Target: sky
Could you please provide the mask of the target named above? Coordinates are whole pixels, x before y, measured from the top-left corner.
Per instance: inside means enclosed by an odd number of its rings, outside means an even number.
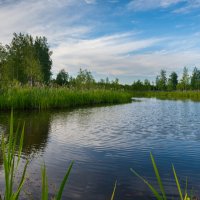
[[[111,79],[119,78],[121,83],[127,83],[129,84],[138,79],[144,80],[146,78],[153,81],[162,69],[166,70],[168,74],[174,71],[181,75],[184,66],[188,67],[191,72],[194,66],[200,67],[200,0],[0,0],[0,42],[4,45],[10,43],[14,32],[28,33],[34,36],[46,36],[50,47],[53,52],[52,58],[53,62],[52,71],[55,76],[61,69],[65,69],[71,75],[76,75],[80,68],[90,70],[97,80],[108,77]]]

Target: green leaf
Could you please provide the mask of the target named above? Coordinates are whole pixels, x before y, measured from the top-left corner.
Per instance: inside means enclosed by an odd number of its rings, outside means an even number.
[[[65,185],[67,181],[72,168],[74,161],[72,161],[67,171],[66,175],[65,175],[59,188],[59,190],[56,196],[56,200],[61,200],[62,195]]]
[[[142,177],[134,170],[132,168],[130,169],[133,174],[134,174],[144,182],[150,189],[156,198],[158,200],[163,200],[162,196],[158,193],[156,189]]]
[[[161,178],[159,174],[159,172],[157,167],[153,156],[151,152],[150,155],[152,163],[156,177],[161,191],[163,198],[165,200],[167,199],[166,196],[162,182]]]
[[[46,172],[46,167],[44,163],[44,167],[43,165],[41,172],[42,170],[42,200],[48,200],[48,182]]]
[[[181,189],[178,178],[177,177],[175,169],[173,164],[172,167],[175,179],[178,190],[179,194],[181,200],[183,200],[183,197]]]
[[[20,192],[23,185],[25,181],[25,177],[27,168],[29,161],[27,160],[25,165],[24,168],[20,183],[18,187],[17,192],[15,198],[17,200],[19,197]]]

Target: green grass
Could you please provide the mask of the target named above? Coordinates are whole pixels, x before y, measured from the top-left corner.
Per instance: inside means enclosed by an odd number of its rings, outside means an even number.
[[[162,99],[179,100],[187,100],[200,101],[200,91],[170,91],[172,92],[166,91],[149,91],[143,92],[136,91],[132,93],[133,95],[133,97],[137,97],[154,98]]]
[[[131,101],[132,94],[123,91],[105,90],[74,90],[66,88],[38,88],[14,88],[6,90],[0,94],[0,110],[10,110],[11,108],[16,109],[38,109],[42,110],[46,109],[63,108],[71,108],[83,106],[88,106],[106,104],[116,104],[132,102]]]

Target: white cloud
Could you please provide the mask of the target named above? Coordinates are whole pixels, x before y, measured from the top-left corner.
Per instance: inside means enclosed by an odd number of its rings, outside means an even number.
[[[86,0],[84,1],[88,4],[93,4],[97,1],[95,0]]]
[[[60,0],[56,1],[50,0],[45,0],[41,1],[37,0],[24,1],[22,0],[12,3],[3,4],[0,8],[0,31],[0,40],[4,43],[8,43],[12,37],[12,32],[27,32],[33,35],[44,35],[50,40],[54,43],[53,39],[54,40],[62,40],[63,37],[75,37],[85,33],[89,31],[90,27],[87,25],[73,25],[84,16],[86,10],[83,6],[83,1],[77,0]],[[78,13],[74,14],[74,9],[76,8],[77,12]]]
[[[187,13],[193,11],[191,10],[199,9],[200,7],[200,0],[133,0],[127,4],[127,8],[130,10],[139,11],[144,11],[156,9],[161,8],[167,8],[176,5],[178,5],[178,8],[174,8],[173,12],[176,13]]]
[[[162,41],[164,39],[146,39],[140,40],[134,39],[133,35],[129,33],[124,34],[117,34],[115,35],[102,37],[94,39],[82,40],[76,40],[69,42],[61,44],[54,49],[54,53],[53,57],[57,62],[57,66],[60,66],[56,70],[66,67],[71,71],[77,71],[81,67],[86,67],[91,69],[89,70],[95,71],[101,73],[113,73],[119,67],[126,66],[124,62],[127,58],[127,54],[143,49],[150,47]]]
[[[186,65],[200,65],[200,56],[199,51],[196,46],[200,42],[198,34],[180,38],[147,38],[140,38],[140,32],[113,33],[108,36],[95,36],[96,26],[96,21],[90,20],[86,20],[89,12],[95,12],[87,3],[92,3],[92,1],[78,0],[60,0],[56,1],[52,0],[32,0],[26,1],[22,0],[18,1],[10,0],[5,3],[0,0],[0,41],[4,43],[9,43],[12,37],[13,32],[27,32],[33,35],[43,35],[47,37],[53,51],[53,72],[57,73],[60,69],[64,68],[70,73],[74,73],[78,71],[80,67],[87,68],[99,76],[102,75],[106,77],[110,75],[121,77],[125,76],[134,77],[134,76],[143,77],[155,76],[161,68],[172,70],[174,67],[178,69]],[[141,4],[150,9],[154,8],[153,4],[157,2],[159,6],[165,8],[175,3],[179,3],[182,0],[149,0],[145,2],[144,0],[135,0],[135,8],[140,9]],[[154,47],[157,47],[155,52]],[[92,35],[94,37],[88,37]]]
[[[128,5],[128,9],[138,11],[142,11],[154,9],[159,8],[166,8],[171,6],[182,2],[186,2],[188,0],[132,0]]]

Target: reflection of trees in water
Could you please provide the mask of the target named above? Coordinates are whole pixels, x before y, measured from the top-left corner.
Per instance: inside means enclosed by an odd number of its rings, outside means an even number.
[[[40,152],[45,148],[48,138],[49,129],[50,125],[50,115],[52,115],[48,112],[38,112],[35,111],[31,112],[14,112],[14,130],[16,130],[18,125],[20,125],[20,129],[19,129],[21,132],[24,122],[25,124],[25,133],[24,137],[23,154],[26,156],[28,156],[36,154]],[[9,125],[10,113],[1,113],[0,116],[0,126],[1,126],[7,131],[5,131],[8,135],[9,129]],[[0,165],[2,164],[1,161],[1,154],[0,157]]]

